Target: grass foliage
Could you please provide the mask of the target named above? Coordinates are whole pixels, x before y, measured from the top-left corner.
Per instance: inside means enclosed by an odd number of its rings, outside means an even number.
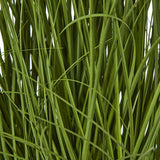
[[[0,63],[1,67],[0,82],[0,159],[8,160],[12,159],[17,160],[89,160],[113,160],[117,159],[122,160],[127,159],[136,160],[158,160],[160,156],[160,58],[159,52],[160,34],[160,0],[154,0],[39,0],[0,0],[1,7],[0,12],[0,28],[4,44],[4,52],[0,52]],[[149,7],[152,2],[153,9],[151,20],[148,23],[148,15]]]

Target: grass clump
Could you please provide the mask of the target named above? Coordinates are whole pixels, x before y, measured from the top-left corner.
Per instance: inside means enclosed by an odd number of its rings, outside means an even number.
[[[96,160],[117,159],[121,160],[125,159],[138,160],[142,159],[146,160],[159,159],[160,155],[160,105],[159,101],[160,87],[159,51],[160,35],[160,25],[159,21],[160,11],[160,3],[156,0],[127,0],[129,1],[121,0],[78,0],[44,0],[40,1],[36,0],[0,0],[0,28],[4,45],[4,52],[1,52],[0,59],[1,70],[0,79],[0,159],[29,160],[53,159],[60,160]],[[153,11],[151,17],[151,21],[148,21],[148,13],[152,2]]]

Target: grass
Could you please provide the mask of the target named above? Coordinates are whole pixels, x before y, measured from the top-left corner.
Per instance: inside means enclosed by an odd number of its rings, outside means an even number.
[[[78,0],[40,0],[0,0],[1,7],[0,12],[0,28],[4,45],[4,52],[0,52],[0,63],[1,67],[0,82],[0,159],[8,160],[12,159],[17,160],[49,160],[53,159],[58,160],[123,160],[127,159],[134,160],[158,160],[160,156],[160,101],[159,97],[160,93],[160,56],[159,52],[160,36],[160,24],[159,20],[160,12],[160,2],[156,0],[130,0],[126,1],[122,0]],[[149,7],[152,2],[153,11],[151,17],[151,21],[148,21],[148,17]]]

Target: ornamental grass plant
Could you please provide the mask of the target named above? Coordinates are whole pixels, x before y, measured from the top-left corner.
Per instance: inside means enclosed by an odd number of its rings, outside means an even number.
[[[0,160],[116,160],[160,160],[160,154],[160,49],[160,0],[154,0],[40,0],[0,0],[0,29],[3,40],[4,51],[0,51]],[[151,20],[148,22],[148,13],[152,2],[152,7]]]

